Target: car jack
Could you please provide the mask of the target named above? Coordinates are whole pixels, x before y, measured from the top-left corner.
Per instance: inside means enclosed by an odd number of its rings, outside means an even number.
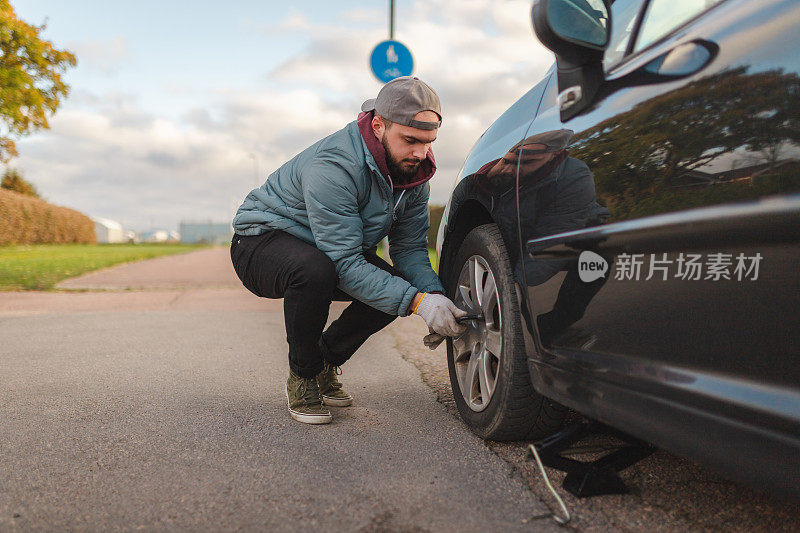
[[[534,444],[543,464],[547,466],[567,473],[562,485],[565,490],[577,497],[583,498],[593,496],[609,494],[624,494],[630,492],[617,473],[651,455],[655,450],[654,446],[599,423],[581,421],[567,427],[559,432],[539,441]],[[600,433],[610,434],[626,443],[596,460],[586,462],[566,457],[562,453],[570,453],[569,448],[588,435]]]

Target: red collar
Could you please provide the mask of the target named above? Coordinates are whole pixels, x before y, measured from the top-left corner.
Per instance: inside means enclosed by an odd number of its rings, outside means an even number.
[[[436,163],[431,149],[429,149],[426,155],[426,159],[422,161],[418,169],[416,178],[409,182],[405,183],[394,182],[390,179],[388,167],[385,159],[386,155],[385,150],[382,144],[375,136],[372,130],[371,123],[373,117],[374,111],[359,113],[357,123],[360,132],[381,173],[390,185],[395,189],[408,189],[426,182],[433,177],[436,170]]]

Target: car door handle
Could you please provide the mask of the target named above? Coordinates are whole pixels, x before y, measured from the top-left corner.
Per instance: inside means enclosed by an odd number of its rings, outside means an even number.
[[[713,42],[702,40],[696,40],[681,44],[662,54],[642,67],[645,73],[658,77],[664,81],[688,76],[700,71],[708,65],[718,53],[719,47]]]
[[[715,59],[719,52],[719,46],[710,41],[698,39],[680,44],[642,64],[637,62],[617,73],[615,77],[607,79],[598,92],[598,101],[621,89],[636,86],[665,83],[690,76],[704,69]]]

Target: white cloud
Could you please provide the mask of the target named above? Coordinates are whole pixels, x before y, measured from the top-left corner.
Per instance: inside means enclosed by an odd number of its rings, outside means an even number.
[[[309,31],[313,28],[306,15],[296,8],[291,8],[291,9],[288,15],[284,17],[278,26],[278,28],[284,30],[305,32]]]
[[[97,71],[107,75],[115,73],[123,62],[129,58],[129,51],[127,42],[122,36],[116,36],[109,39],[101,40],[86,40],[68,43],[66,48],[75,54],[78,58],[80,66],[91,71]]]
[[[409,46],[415,59],[415,73],[438,91],[442,104],[444,120],[435,148],[439,170],[432,183],[432,201],[443,203],[449,193],[451,183],[470,147],[491,122],[538,81],[552,62],[552,55],[536,40],[529,22],[530,3],[526,1],[486,2],[471,0],[454,3],[443,0],[416,1],[405,18],[397,21],[396,38]],[[367,56],[373,45],[386,38],[384,28],[373,26],[356,31],[330,23],[310,27],[306,30],[314,38],[306,50],[284,62],[270,74],[270,79],[312,88],[319,94],[340,95],[342,100],[338,105],[342,109],[357,110],[362,100],[375,94],[381,86],[368,71]]]
[[[259,90],[232,87],[209,95],[203,108],[186,108],[177,120],[156,116],[143,109],[135,96],[119,92],[98,94],[76,89],[62,110],[51,121],[52,129],[21,141],[18,165],[49,199],[93,215],[116,219],[140,230],[153,225],[175,229],[181,219],[228,219],[253,185],[253,153],[257,156],[260,180],[299,151],[354,119],[363,100],[374,97],[381,85],[369,73],[368,53],[386,35],[383,18],[376,20],[374,10],[354,10],[342,14],[338,20],[320,24],[296,10],[275,25],[277,30],[305,35],[309,45],[267,74]],[[442,102],[444,122],[434,147],[439,169],[432,182],[432,201],[443,203],[470,147],[491,122],[538,80],[552,61],[552,55],[539,45],[530,28],[528,1],[491,2],[471,0],[454,3],[443,0],[415,1],[397,22],[396,38],[410,46],[416,62],[415,74],[436,88]],[[80,60],[109,67],[126,56],[124,42],[105,56],[86,40]],[[179,70],[174,82],[181,83]]]

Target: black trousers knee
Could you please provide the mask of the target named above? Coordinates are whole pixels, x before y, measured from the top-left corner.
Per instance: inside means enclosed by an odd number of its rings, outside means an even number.
[[[234,235],[231,245],[231,259],[237,275],[247,289],[258,296],[269,298],[283,298],[285,324],[289,349],[289,366],[295,374],[307,378],[315,377],[322,369],[325,361],[334,365],[341,365],[351,357],[367,338],[393,321],[397,316],[380,311],[350,296],[337,288],[338,278],[333,262],[327,255],[312,245],[281,230],[269,230],[263,234],[255,236]],[[402,277],[400,273],[376,254],[373,249],[364,253],[365,259],[372,264],[394,275]],[[351,301],[338,318],[323,333],[332,301]]]

